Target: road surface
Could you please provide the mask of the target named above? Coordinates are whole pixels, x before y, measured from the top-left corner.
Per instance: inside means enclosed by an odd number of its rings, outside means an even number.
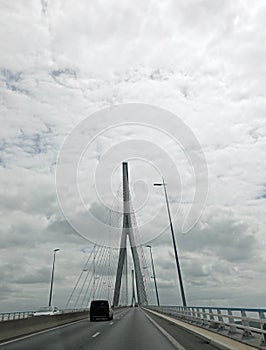
[[[190,350],[194,349],[201,350],[213,350],[217,349],[197,337],[180,329],[169,322],[148,313],[148,318],[142,308],[126,308],[115,312],[113,321],[101,321],[91,322],[88,320],[84,320],[49,330],[43,331],[36,334],[20,338],[13,341],[0,344],[0,350],[104,350],[147,350],[151,349],[156,350],[172,350],[177,348],[173,344],[174,337],[181,345],[180,349]],[[172,342],[161,332],[160,327],[166,330],[172,337]]]

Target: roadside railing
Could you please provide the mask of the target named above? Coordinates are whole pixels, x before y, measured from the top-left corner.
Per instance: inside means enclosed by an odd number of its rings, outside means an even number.
[[[36,310],[34,311],[24,311],[6,312],[0,313],[0,322],[5,321],[13,320],[22,319],[28,318],[33,316],[34,312],[38,311]],[[86,312],[90,310],[88,308],[84,308],[82,309],[68,309],[60,310],[60,312],[59,314],[71,313],[80,312]]]
[[[22,319],[27,318],[33,316],[34,311],[26,311],[20,312],[22,311],[18,311],[16,312],[10,312],[0,313],[0,321],[5,321],[18,319]]]
[[[149,306],[146,308],[165,314],[172,316],[180,320],[197,325],[204,328],[209,328],[209,329],[231,337],[254,346],[266,347],[266,309],[243,308],[206,307],[190,306],[191,307],[173,306]]]

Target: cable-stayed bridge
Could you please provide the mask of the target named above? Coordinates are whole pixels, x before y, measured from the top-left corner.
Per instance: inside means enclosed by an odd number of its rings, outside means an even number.
[[[153,302],[154,298],[150,278],[151,272],[148,268],[142,246],[138,243],[138,233],[135,215],[131,199],[129,187],[129,178],[128,163],[122,163],[122,175],[123,182],[122,200],[123,206],[122,215],[119,215],[119,211],[114,211],[118,214],[115,216],[113,211],[110,211],[108,221],[112,226],[112,220],[121,220],[121,239],[119,249],[115,249],[109,246],[108,238],[102,245],[94,245],[91,250],[88,258],[79,276],[72,292],[67,302],[66,307],[83,308],[90,304],[90,301],[96,299],[106,299],[110,300],[113,306],[124,305],[129,305],[129,284],[130,286],[131,301],[135,306],[136,301],[140,305],[146,305]],[[131,262],[129,259],[129,249],[131,252]],[[136,298],[134,292],[136,288]],[[132,269],[127,267],[131,265]],[[133,274],[134,278],[130,278]]]
[[[130,193],[128,163],[122,163],[122,197],[123,209],[120,216],[117,211],[110,211],[108,220],[110,225],[115,221],[121,221],[121,235],[119,249],[111,247],[108,239],[100,245],[95,244],[90,250],[86,261],[79,275],[66,303],[65,309],[56,315],[34,317],[32,312],[0,314],[0,346],[4,349],[91,349],[95,350],[100,349],[178,349],[182,350],[199,349],[266,349],[266,310],[260,309],[231,308],[204,306],[187,306],[183,284],[180,284],[183,306],[160,306],[155,277],[155,272],[152,259],[151,269],[146,260],[143,248],[139,241],[137,226]],[[114,310],[114,317],[113,321],[95,322],[89,322],[89,306],[91,301],[96,299],[106,299],[110,301]],[[177,265],[180,283],[182,280],[180,265]]]

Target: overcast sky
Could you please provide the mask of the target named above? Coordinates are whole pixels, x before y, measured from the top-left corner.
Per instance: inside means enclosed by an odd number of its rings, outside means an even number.
[[[141,103],[153,105],[171,112],[190,129],[203,150],[208,168],[208,198],[200,219],[189,233],[183,234],[176,216],[175,227],[188,303],[192,305],[205,305],[266,307],[265,259],[266,151],[266,22],[266,5],[264,0],[178,0],[148,1],[22,0],[18,1],[0,0],[0,36],[1,142],[0,147],[1,197],[0,311],[35,309],[47,303],[53,250],[58,247],[54,296],[54,304],[60,307],[64,306],[85,261],[91,244],[79,235],[68,225],[57,200],[55,178],[57,157],[65,139],[84,120],[89,120],[93,134],[102,129],[102,121],[95,112],[114,105],[125,103]],[[98,175],[96,185],[102,189],[105,183],[112,184],[115,192],[120,182],[121,170],[115,162],[113,169],[108,161],[124,150],[123,143],[130,140],[125,157],[137,157],[130,162],[136,205],[143,208],[136,213],[144,243],[151,238],[161,300],[165,304],[180,304],[169,230],[154,238],[168,225],[162,190],[149,187],[162,174],[167,181],[171,207],[175,214],[180,208],[180,188],[183,206],[192,201],[191,187],[192,169],[185,157],[187,150],[176,146],[168,134],[161,135],[155,130],[138,126],[115,128],[102,135],[86,150],[80,163],[80,184],[86,205],[97,216],[101,216],[104,199],[110,204],[113,199],[112,191],[103,192],[99,199],[93,191],[96,182],[90,176]],[[109,172],[96,172],[103,162]],[[143,147],[143,142],[149,142],[149,148]],[[155,171],[154,164],[161,167]],[[160,119],[162,129],[164,119]]]

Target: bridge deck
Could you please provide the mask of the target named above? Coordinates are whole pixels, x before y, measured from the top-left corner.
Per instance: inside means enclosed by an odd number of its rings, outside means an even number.
[[[101,349],[116,350],[122,350],[126,349],[131,350],[143,349],[172,350],[177,348],[181,350],[190,350],[194,349],[201,350],[213,350],[218,349],[213,345],[208,343],[201,338],[189,333],[185,330],[175,326],[175,344],[172,337],[167,337],[161,332],[160,327],[165,328],[170,324],[165,320],[159,319],[152,315],[154,321],[147,317],[141,308],[127,308],[114,312],[114,321],[90,322],[87,320],[80,321],[66,326],[56,328],[9,342],[0,344],[0,349],[11,350],[31,350],[35,349],[44,350],[71,350],[75,349],[84,350],[88,349],[95,350]]]

